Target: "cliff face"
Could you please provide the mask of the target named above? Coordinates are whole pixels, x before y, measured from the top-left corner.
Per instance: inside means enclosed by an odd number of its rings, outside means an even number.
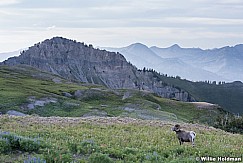
[[[173,87],[165,85],[159,81],[153,78],[152,72],[148,72],[138,71],[136,67],[127,62],[125,58],[121,54],[92,48],[92,45],[87,46],[85,44],[59,37],[54,37],[54,38],[46,40],[31,47],[27,50],[22,52],[20,56],[11,58],[1,64],[10,65],[26,64],[38,68],[42,70],[51,72],[70,80],[75,80],[97,84],[101,84],[113,89],[122,88],[135,89],[139,89],[153,92],[163,97],[169,98],[173,98],[184,101],[193,101],[189,94],[183,90],[179,90]]]

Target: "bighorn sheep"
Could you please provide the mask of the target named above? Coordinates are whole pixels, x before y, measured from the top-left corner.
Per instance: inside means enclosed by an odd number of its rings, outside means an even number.
[[[193,147],[194,145],[194,140],[196,136],[196,133],[192,131],[187,132],[182,130],[181,131],[180,125],[176,124],[173,128],[170,129],[173,131],[175,131],[179,140],[180,145],[184,143],[182,142],[191,142]]]

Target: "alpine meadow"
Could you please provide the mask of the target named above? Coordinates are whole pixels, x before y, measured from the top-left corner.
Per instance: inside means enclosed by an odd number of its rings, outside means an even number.
[[[241,160],[243,151],[242,140],[242,124],[243,120],[240,115],[236,116],[234,111],[242,111],[229,107],[240,103],[242,82],[216,84],[218,83],[192,82],[176,77],[168,77],[152,69],[139,70],[125,59],[121,54],[93,48],[93,46],[60,37],[56,37],[36,44],[28,49],[21,52],[21,56],[11,58],[1,63],[0,70],[0,107],[1,111],[0,146],[0,162],[92,162],[96,163],[117,162],[195,162],[212,159]],[[195,147],[188,143],[180,145],[175,134],[171,129],[176,124],[180,124],[183,130],[196,132]],[[226,99],[230,95],[238,94],[229,105],[220,102],[220,98]],[[236,89],[230,89],[236,93],[228,91],[231,87]]]

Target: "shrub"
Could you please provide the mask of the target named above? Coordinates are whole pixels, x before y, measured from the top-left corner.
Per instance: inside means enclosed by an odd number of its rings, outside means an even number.
[[[162,162],[162,158],[161,157],[158,153],[154,151],[153,153],[149,153],[145,155],[145,160],[153,162]]]
[[[68,143],[68,147],[70,151],[71,152],[76,154],[78,151],[77,145],[78,147],[78,145],[74,143]]]
[[[123,154],[131,154],[135,155],[138,151],[138,149],[134,148],[132,148],[126,147],[123,152],[125,153]]]
[[[108,149],[104,152],[110,155],[109,156],[112,158],[119,159],[125,159],[123,158],[127,155],[125,154],[124,154],[122,150],[118,149]]]
[[[91,163],[113,163],[112,159],[107,155],[100,153],[94,153],[90,155],[89,160]]]
[[[34,138],[34,139],[13,134],[14,133],[4,132],[0,131],[0,135],[1,141],[2,146],[6,146],[7,144],[6,150],[10,151],[17,150],[28,152],[36,152],[41,148],[42,148],[46,147],[45,143],[38,138]],[[1,152],[3,151],[1,150],[0,150]]]
[[[4,138],[0,138],[0,153],[6,153],[10,151],[11,149],[11,147],[8,139]]]
[[[242,130],[243,120],[243,116],[229,116],[225,115],[227,116],[218,116],[214,125],[214,127],[219,128],[232,133],[236,133],[243,134],[243,128]]]
[[[173,153],[174,153],[178,155],[180,155],[184,152],[184,148],[179,147],[175,149],[174,148]]]
[[[33,157],[28,157],[28,159],[24,160],[24,163],[46,163],[46,160],[42,159],[38,157],[39,158]]]
[[[20,149],[23,151],[30,151],[28,152],[34,151],[38,151],[40,148],[41,147],[40,143],[41,142],[37,139],[23,138],[19,140]]]
[[[91,154],[95,152],[98,152],[99,148],[93,140],[86,140],[82,141],[78,146],[77,144],[77,149],[78,153],[85,154]]]
[[[72,160],[72,155],[69,153],[64,152],[66,151],[62,151],[57,149],[51,148],[53,149],[46,149],[46,151],[44,153],[44,157],[46,161],[46,162],[50,163],[48,162],[52,163],[51,162],[55,163],[53,162],[57,163],[66,162],[64,163],[69,162],[73,161]]]
[[[11,150],[19,149],[20,145],[19,146],[19,141],[20,137],[16,135],[12,134],[9,132],[8,132],[2,131],[4,132],[0,132],[0,137],[5,139],[8,140],[11,148]]]

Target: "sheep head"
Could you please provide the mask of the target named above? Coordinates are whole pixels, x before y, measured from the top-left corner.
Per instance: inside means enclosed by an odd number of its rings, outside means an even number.
[[[180,131],[181,128],[179,124],[177,124],[172,128],[170,129],[173,131]]]

